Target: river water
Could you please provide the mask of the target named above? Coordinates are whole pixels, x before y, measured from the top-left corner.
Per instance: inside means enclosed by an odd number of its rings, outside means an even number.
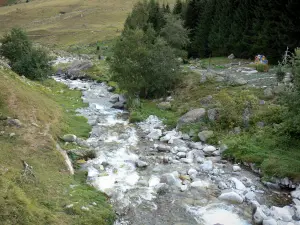
[[[157,117],[152,117],[138,125],[130,124],[127,119],[129,112],[111,108],[112,104],[110,100],[112,93],[108,92],[106,85],[97,83],[91,81],[69,80],[59,77],[54,77],[57,81],[65,83],[72,89],[79,89],[83,92],[82,100],[90,105],[77,111],[78,113],[86,117],[92,126],[92,131],[87,141],[91,147],[95,149],[97,157],[89,161],[83,166],[88,172],[87,182],[109,196],[119,218],[114,224],[153,225],[169,224],[174,225],[191,225],[195,224],[212,225],[247,225],[252,224],[252,207],[246,197],[248,192],[252,197],[251,201],[256,200],[263,204],[268,203],[265,198],[268,194],[255,175],[245,170],[233,172],[232,164],[223,160],[218,156],[204,156],[191,141],[181,139],[181,133],[174,131],[167,133],[161,121]],[[240,204],[234,204],[227,201],[223,201],[218,198],[222,192],[236,192],[245,200]],[[147,137],[149,132],[160,129],[172,138],[163,143]],[[158,146],[163,144],[170,147],[170,152],[160,151]],[[178,156],[179,151],[187,153],[185,157]],[[137,166],[137,162],[147,163],[147,165]],[[169,184],[164,186],[161,182]]]

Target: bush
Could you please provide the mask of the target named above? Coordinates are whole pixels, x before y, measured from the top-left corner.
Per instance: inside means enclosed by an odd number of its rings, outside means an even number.
[[[238,126],[247,126],[243,120],[244,109],[248,108],[250,110],[257,108],[257,104],[258,100],[255,96],[248,91],[246,90],[245,90],[240,92],[236,93],[230,95],[229,93],[225,91],[221,91],[216,97],[218,99],[219,117],[219,122],[215,125],[220,126],[221,129],[231,129]]]
[[[23,75],[30,79],[37,80],[41,80],[45,78],[49,75],[51,71],[51,67],[49,63],[50,58],[45,50],[40,47],[34,47],[32,43],[29,39],[26,33],[22,30],[18,28],[13,28],[10,33],[6,34],[0,41],[3,44],[0,48],[0,54],[10,60],[12,70],[21,75]]]
[[[127,30],[116,44],[113,57],[110,62],[110,67],[113,73],[112,79],[118,83],[120,88],[127,91],[128,94],[132,96],[138,96],[147,98],[154,97],[158,97],[167,94],[167,91],[171,89],[177,80],[179,73],[179,63],[173,50],[162,38],[156,38],[152,36],[153,30],[150,26],[146,33],[141,30]]]
[[[266,64],[257,64],[256,66],[256,70],[259,72],[267,72],[269,68],[270,67]]]
[[[280,67],[279,67],[276,73],[276,77],[278,82],[282,82],[285,76],[285,72],[281,70],[283,69]]]

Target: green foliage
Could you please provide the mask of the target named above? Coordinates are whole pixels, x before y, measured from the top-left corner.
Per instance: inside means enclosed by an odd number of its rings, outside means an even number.
[[[281,52],[288,46],[293,49],[300,45],[300,39],[295,37],[300,36],[298,27],[300,23],[298,17],[297,8],[299,4],[296,0],[292,0],[287,3],[281,0],[267,1],[263,1],[245,0],[241,1],[233,0],[189,0],[186,7],[184,19],[186,28],[190,29],[190,40],[191,44],[187,49],[190,57],[208,57],[209,55],[218,56],[228,55],[232,53],[239,58],[252,58],[257,54],[262,54],[266,55],[270,63],[276,63],[281,56]],[[174,10],[174,14],[179,14],[182,3],[178,0],[175,5]],[[290,24],[290,26],[286,26],[282,24]]]
[[[51,67],[49,63],[50,58],[45,50],[40,47],[33,47],[33,46],[26,33],[22,30],[18,28],[13,28],[10,33],[5,35],[0,41],[3,44],[0,48],[0,54],[10,60],[12,69],[17,73],[25,76],[30,79],[37,80],[41,80],[45,78],[49,75],[51,71]]]
[[[186,47],[189,43],[188,31],[185,29],[183,25],[183,21],[177,17],[176,17],[171,14],[165,16],[166,22],[165,26],[161,29],[160,34],[167,42],[168,44],[178,52],[177,55],[182,56],[186,55],[185,54],[185,53],[182,49]]]
[[[297,139],[300,133],[300,49],[298,49],[300,48],[296,49],[295,54],[293,58],[292,68],[293,74],[293,82],[294,86],[292,89],[285,93],[285,94],[282,98],[282,104],[286,106],[288,110],[287,109],[284,115],[284,133],[285,133],[289,134],[292,138],[296,138]]]
[[[176,0],[175,6],[174,7],[172,13],[176,15],[180,15],[182,13],[183,7],[183,2],[182,4],[181,0]]]
[[[159,38],[156,39],[148,33],[152,33],[153,29],[149,28],[147,33],[145,33],[141,30],[127,30],[116,44],[114,51],[114,56],[110,62],[110,64],[113,74],[112,79],[118,83],[121,89],[127,90],[128,94],[133,96],[137,95],[143,97],[154,97],[164,95],[172,88],[178,77],[179,65],[173,50],[163,39]]]
[[[175,128],[178,120],[179,114],[173,111],[160,109],[157,107],[157,103],[149,100],[142,100],[140,104],[140,107],[132,108],[130,110],[130,122],[138,122],[142,121],[146,119],[151,115],[155,115],[161,119],[163,120],[164,124],[168,126],[169,129]]]
[[[225,151],[225,157],[233,157],[237,161],[241,161],[251,163],[255,163],[261,169],[264,176],[271,177],[287,177],[294,178],[295,180],[299,179],[300,169],[300,154],[299,149],[296,143],[292,146],[286,146],[283,141],[285,137],[281,137],[276,135],[270,128],[266,128],[261,130],[254,133],[246,133],[236,136],[230,136],[225,139],[229,149]]]
[[[285,72],[281,69],[283,68],[279,66],[277,71],[276,72],[276,77],[278,82],[282,82],[285,76]]]
[[[241,127],[245,127],[245,125],[243,121],[243,114],[245,109],[247,108],[250,110],[257,108],[258,101],[257,97],[250,93],[250,92],[246,90],[238,93],[231,94],[231,96],[228,92],[224,91],[222,91],[215,97],[218,99],[219,105],[218,103],[219,113],[219,119],[217,125],[218,127],[219,125],[221,129],[232,129],[232,128],[240,126]]]
[[[256,67],[255,67],[258,72],[266,72],[268,68],[268,65],[264,64],[257,64]]]

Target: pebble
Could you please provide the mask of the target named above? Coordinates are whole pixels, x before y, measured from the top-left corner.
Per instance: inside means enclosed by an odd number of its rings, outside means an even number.
[[[233,171],[236,172],[241,171],[241,167],[237,165],[233,165]]]

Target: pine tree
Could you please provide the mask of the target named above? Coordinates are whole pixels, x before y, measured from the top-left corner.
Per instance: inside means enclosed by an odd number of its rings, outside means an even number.
[[[216,1],[214,0],[207,0],[204,2],[205,6],[204,10],[200,18],[200,20],[198,24],[196,29],[194,41],[193,40],[192,47],[194,49],[198,52],[200,57],[207,57],[210,55],[211,51],[209,47],[209,44],[208,39],[211,29],[213,21],[213,16],[214,14]]]
[[[181,1],[182,0],[177,0],[173,9],[172,13],[175,15],[181,15],[183,7],[183,5]]]

